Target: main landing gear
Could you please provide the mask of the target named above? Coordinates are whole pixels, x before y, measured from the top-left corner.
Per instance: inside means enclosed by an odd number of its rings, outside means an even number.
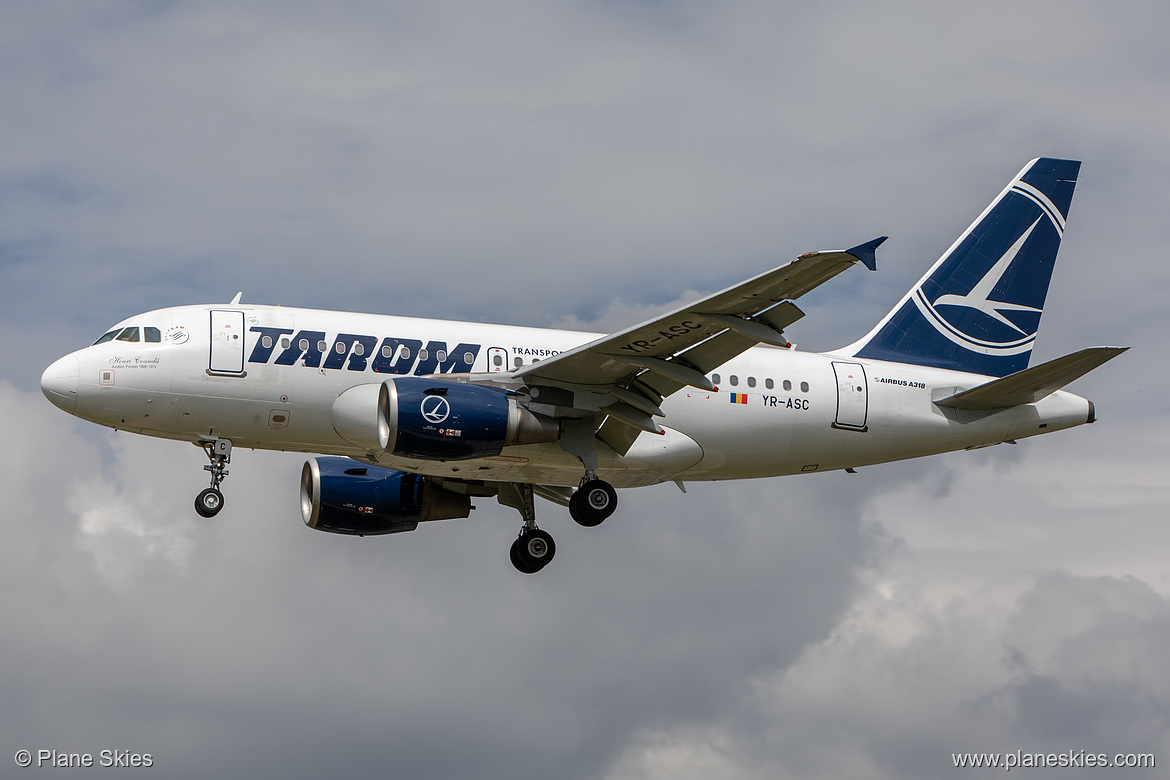
[[[524,483],[502,483],[497,499],[501,504],[515,508],[520,511],[524,524],[510,551],[510,560],[517,570],[525,574],[534,574],[549,564],[555,555],[556,545],[551,535],[536,526],[533,485]],[[589,472],[579,488],[569,499],[570,514],[578,524],[588,527],[597,526],[615,511],[617,504],[616,492],[613,487]]]
[[[216,441],[200,443],[211,462],[202,468],[211,473],[211,486],[198,494],[194,503],[196,513],[205,518],[214,517],[222,508],[224,504],[224,497],[219,487],[224,478],[229,474],[225,466],[230,462],[230,457],[232,446],[231,441],[226,439],[217,439]]]
[[[513,543],[510,550],[510,559],[516,569],[525,574],[533,574],[544,568],[555,557],[556,545],[551,535],[537,527],[535,521],[535,509],[533,485],[525,483],[501,483],[497,499],[501,504],[515,508],[520,511],[524,524],[518,537]]]
[[[550,534],[538,528],[529,529],[525,528],[513,543],[510,550],[510,558],[513,565],[518,571],[527,574],[533,574],[541,570],[553,559],[556,549],[555,542]]]
[[[595,527],[613,514],[617,506],[617,497],[615,489],[607,482],[597,479],[593,475],[587,474],[580,487],[569,499],[569,510],[572,517],[579,525],[586,527]]]

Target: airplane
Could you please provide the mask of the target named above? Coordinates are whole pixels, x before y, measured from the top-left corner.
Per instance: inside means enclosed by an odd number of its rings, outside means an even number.
[[[300,504],[303,522],[319,531],[362,536],[413,531],[420,522],[470,517],[473,498],[493,499],[520,512],[522,527],[510,550],[511,563],[523,574],[536,574],[556,555],[555,539],[536,524],[535,496],[565,506],[578,525],[595,527],[616,511],[618,488],[697,481],[745,479],[841,470],[959,450],[971,450],[1095,422],[1094,404],[1061,388],[1120,354],[1128,347],[1091,347],[1033,367],[1028,366],[1081,162],[1039,157],[1028,163],[873,329],[851,345],[822,354],[797,351],[784,334],[803,314],[794,301],[856,264],[876,271],[876,251],[884,236],[845,250],[813,252],[686,306],[610,335],[525,327],[244,304],[239,293],[229,304],[169,307],[130,317],[107,331],[92,345],[61,358],[45,369],[40,386],[49,401],[71,415],[118,430],[195,443],[209,456],[210,485],[194,501],[198,514],[210,519],[224,507],[222,485],[234,448],[312,453],[301,469]]]

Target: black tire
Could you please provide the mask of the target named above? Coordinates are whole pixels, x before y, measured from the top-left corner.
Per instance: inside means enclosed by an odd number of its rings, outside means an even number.
[[[556,547],[555,542],[550,534],[540,529],[534,529],[523,534],[517,539],[513,546],[515,553],[514,565],[521,571],[525,573],[534,573],[544,568],[555,557]]]
[[[533,574],[539,571],[540,567],[534,567],[521,560],[520,555],[520,539],[516,539],[513,543],[510,550],[510,559],[514,567],[520,572],[526,574]]]
[[[215,516],[222,508],[224,504],[224,498],[222,493],[216,488],[207,488],[199,493],[195,500],[194,505],[197,513],[204,518],[210,518]]]
[[[595,527],[613,514],[617,507],[617,494],[613,487],[603,480],[590,480],[580,487],[572,496],[569,504],[570,514],[577,523],[585,527]]]

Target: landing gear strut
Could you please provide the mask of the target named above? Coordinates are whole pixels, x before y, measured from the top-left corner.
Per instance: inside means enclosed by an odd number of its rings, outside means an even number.
[[[230,461],[232,445],[230,440],[224,439],[218,439],[212,442],[202,443],[201,445],[211,462],[202,468],[211,473],[211,486],[198,494],[194,503],[196,513],[205,518],[214,517],[222,508],[224,504],[224,497],[218,486],[228,474],[226,466]]]
[[[544,568],[554,557],[556,550],[555,542],[550,534],[536,527],[533,485],[524,483],[502,483],[497,499],[501,504],[515,508],[520,511],[524,524],[518,537],[513,543],[510,550],[510,559],[516,569],[525,574],[533,574]]]
[[[561,443],[562,449],[578,458],[585,469],[585,474],[578,489],[571,497],[569,503],[570,514],[577,523],[586,527],[597,526],[612,514],[617,508],[617,493],[610,484],[596,477],[598,462],[595,433],[592,420],[572,420],[564,422]]]

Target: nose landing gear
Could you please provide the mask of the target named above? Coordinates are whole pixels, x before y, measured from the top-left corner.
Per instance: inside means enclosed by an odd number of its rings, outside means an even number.
[[[194,503],[196,513],[205,518],[214,517],[222,508],[224,504],[224,497],[218,486],[228,474],[226,466],[230,461],[232,445],[231,441],[227,439],[218,439],[211,442],[200,443],[211,462],[202,468],[211,473],[211,486],[198,494]]]

